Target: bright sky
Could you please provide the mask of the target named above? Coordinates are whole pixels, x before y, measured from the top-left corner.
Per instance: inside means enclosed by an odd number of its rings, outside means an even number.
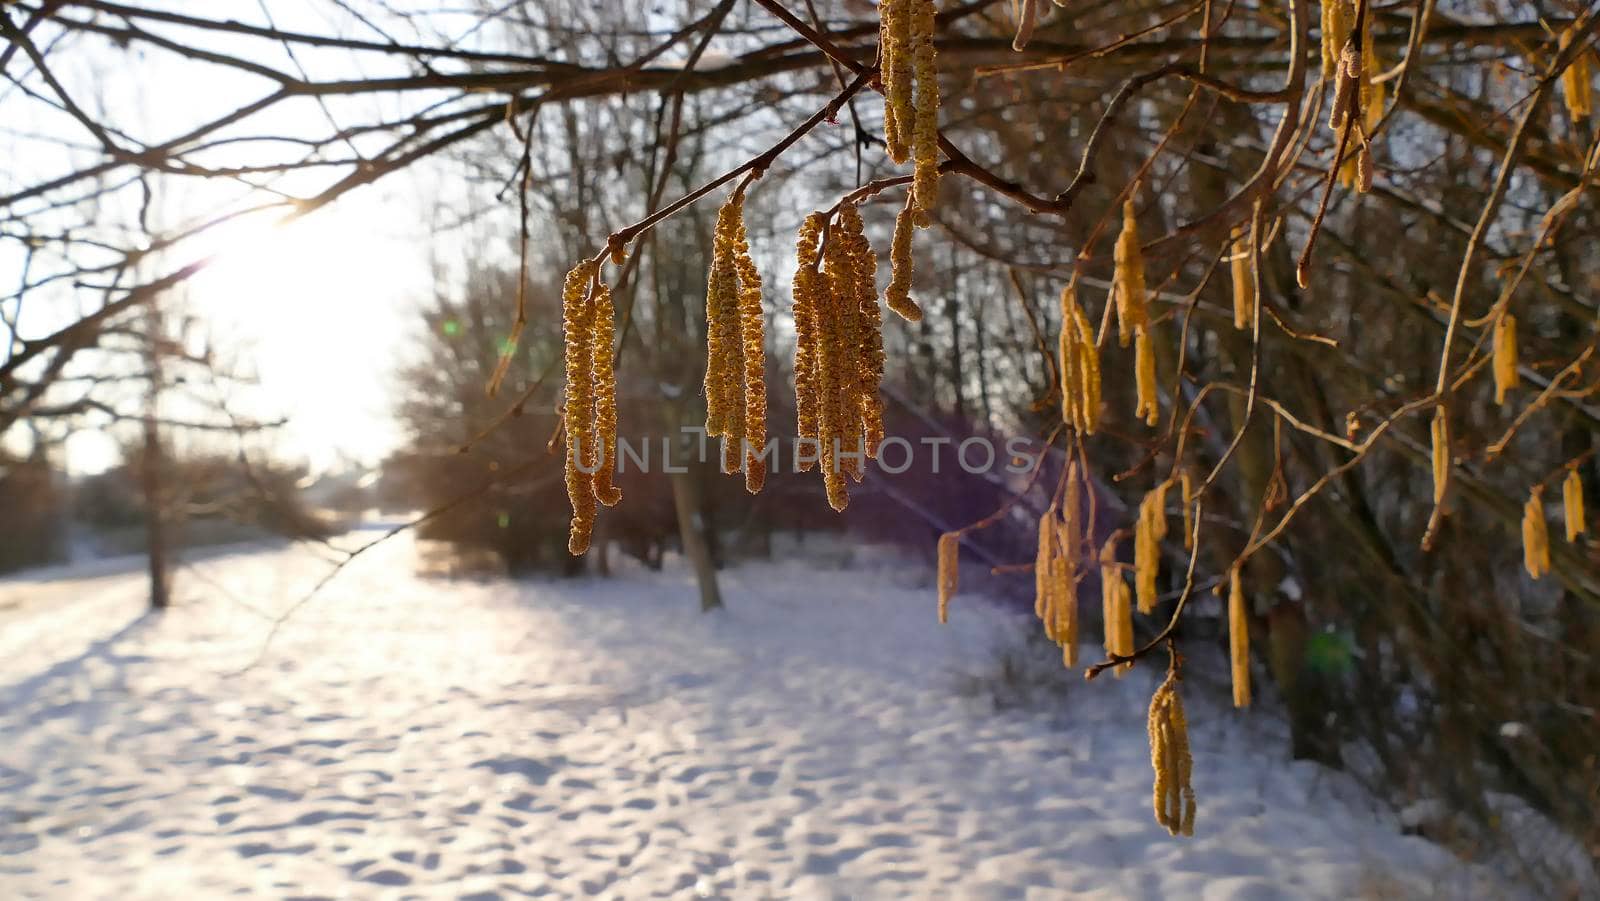
[[[166,255],[145,279],[218,252],[217,262],[172,294],[172,300],[203,320],[212,345],[239,370],[258,375],[261,383],[238,412],[262,418],[289,417],[289,424],[269,446],[288,460],[305,460],[317,471],[351,458],[371,464],[394,448],[401,436],[391,416],[395,378],[407,343],[418,334],[417,304],[433,289],[426,194],[448,194],[437,171],[396,173],[288,226],[271,227],[281,211],[213,230]],[[263,94],[266,83],[143,48],[134,53],[87,45],[61,51],[58,75],[80,96],[97,96],[122,126],[146,141],[160,140]],[[170,227],[245,204],[273,199],[267,194],[246,200],[237,183],[167,179],[153,219]],[[64,159],[58,146],[27,138],[20,122],[0,135],[0,158],[10,160],[0,188],[33,182],[85,161]],[[368,120],[379,98],[357,98],[344,107],[288,104],[251,124],[256,133],[277,128],[283,135],[326,135],[330,116],[341,124]],[[94,472],[117,462],[117,436],[84,430],[67,441],[67,465],[75,471]],[[312,31],[350,26],[324,4],[278,0],[270,5],[277,25]],[[300,55],[299,60],[322,77],[355,75],[348,52]],[[275,187],[297,196],[308,197],[345,172],[324,169],[281,181]],[[176,6],[220,18],[261,19],[257,3],[214,4],[207,0]],[[25,124],[36,134],[57,134],[81,145],[76,123],[46,116]],[[24,334],[48,328],[53,315],[36,303],[22,324]],[[13,285],[12,263],[20,258],[0,255],[0,284]],[[87,300],[52,301],[60,313]]]

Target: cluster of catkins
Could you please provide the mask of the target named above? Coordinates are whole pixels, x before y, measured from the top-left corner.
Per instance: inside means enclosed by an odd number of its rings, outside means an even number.
[[[1549,541],[1543,501],[1544,484],[1533,486],[1524,508],[1522,532],[1525,567],[1531,578],[1538,579],[1550,571]],[[1582,479],[1575,465],[1563,480],[1563,514],[1567,542],[1575,542],[1586,530]]]
[[[933,0],[884,0],[880,5],[880,76],[884,97],[884,127],[888,156],[897,164],[914,161],[912,204],[916,224],[924,228],[931,223],[929,215],[936,203],[939,179],[937,114],[939,101],[934,44],[935,8]]]
[[[1059,342],[1059,371],[1064,421],[1082,435],[1094,434],[1098,423],[1101,404],[1101,377],[1099,357],[1094,334],[1084,311],[1077,301],[1075,287],[1071,281],[1061,292],[1061,323]]]
[[[750,256],[743,214],[744,193],[742,187],[729,198],[719,212],[714,238],[713,261],[709,271],[706,306],[708,343],[705,388],[707,411],[706,429],[709,436],[723,438],[723,472],[732,473],[743,470],[748,492],[760,492],[765,476],[760,455],[766,440],[766,399],[762,280]]]
[[[1176,656],[1166,678],[1153,695],[1148,714],[1148,729],[1154,773],[1153,806],[1156,820],[1173,835],[1192,836],[1196,811],[1196,802],[1191,783],[1192,761],[1183,706],[1176,689],[1179,678]]]
[[[1076,666],[1078,619],[1076,586],[1083,527],[1081,512],[1081,488],[1077,464],[1075,460],[1067,470],[1065,500],[1059,509],[1053,505],[1041,516],[1038,525],[1038,546],[1034,569],[1036,580],[1036,615],[1042,622],[1047,637],[1062,648],[1064,666]]]
[[[1322,70],[1324,79],[1332,80],[1334,96],[1329,125],[1337,133],[1349,123],[1356,138],[1355,152],[1340,164],[1339,174],[1340,182],[1365,194],[1372,186],[1373,164],[1369,139],[1382,117],[1384,101],[1384,85],[1375,79],[1379,72],[1379,62],[1372,36],[1372,12],[1369,6],[1357,24],[1358,6],[1357,0],[1324,0],[1322,7]],[[1351,112],[1359,114],[1351,121]]]
[[[596,278],[598,263],[585,259],[567,274],[563,291],[563,309],[566,388],[563,422],[566,437],[565,482],[573,513],[569,534],[569,552],[578,556],[588,549],[597,512],[596,501],[611,507],[621,500],[621,491],[612,484],[616,449],[617,417],[613,352],[614,332],[614,306],[609,286]]]
[[[883,438],[883,406],[879,391],[884,362],[881,314],[876,287],[876,256],[864,235],[863,223],[853,203],[844,202],[830,229],[826,213],[812,213],[802,224],[797,243],[797,268],[793,283],[793,312],[796,332],[795,373],[799,437],[813,445],[823,475],[828,501],[835,510],[844,510],[849,499],[846,475],[858,482],[864,477],[865,459],[875,458]],[[810,469],[813,462],[801,456],[801,469]]]

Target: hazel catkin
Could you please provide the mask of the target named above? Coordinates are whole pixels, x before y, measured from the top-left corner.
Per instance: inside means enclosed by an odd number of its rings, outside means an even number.
[[[937,202],[939,178],[938,165],[938,134],[937,117],[940,101],[934,45],[935,13],[934,0],[908,0],[910,11],[910,43],[912,67],[915,80],[914,121],[911,136],[911,151],[914,167],[913,193],[915,204],[915,224],[920,227],[932,225],[931,213]]]
[[[1153,787],[1153,807],[1156,821],[1174,835],[1192,836],[1197,803],[1192,788],[1192,759],[1189,747],[1186,718],[1177,690],[1178,674],[1175,663],[1152,697],[1147,722],[1154,776]]]
[[[1235,566],[1230,570],[1228,609],[1231,669],[1234,706],[1238,708],[1248,707],[1251,702],[1251,691],[1249,661],[1249,629],[1248,612],[1242,589],[1239,566]]]
[[[794,365],[798,429],[800,441],[818,442],[820,429],[820,344],[819,317],[821,313],[821,299],[826,293],[826,281],[818,271],[820,235],[826,218],[822,212],[811,213],[804,221],[797,236],[796,249],[796,269],[793,281],[793,316],[796,334]],[[821,458],[821,446],[817,443],[815,460],[797,453],[797,466],[802,471],[809,471]]]
[[[905,205],[896,217],[891,243],[891,279],[885,290],[885,301],[890,310],[910,322],[919,322],[923,317],[923,311],[910,295],[913,273],[912,244],[914,228],[914,195],[908,193]]]
[[[1550,560],[1547,527],[1543,503],[1543,485],[1536,485],[1530,492],[1529,500],[1525,503],[1522,530],[1525,568],[1532,579],[1538,579],[1549,572]]]
[[[599,469],[596,444],[593,327],[594,306],[590,304],[590,290],[597,268],[591,260],[583,260],[566,275],[563,291],[563,321],[566,386],[563,419],[567,443],[565,458],[565,479],[572,515],[569,531],[569,552],[576,556],[585,553],[589,546],[596,514],[594,473]]]
[[[621,500],[622,492],[612,483],[616,465],[618,419],[616,378],[614,364],[614,304],[610,287],[601,281],[596,288],[593,309],[592,344],[595,396],[596,449],[599,456],[599,467],[593,474],[593,488],[596,499],[607,507],[614,506]]]
[[[1562,73],[1560,80],[1562,99],[1570,117],[1576,122],[1592,115],[1593,95],[1590,56],[1594,50],[1590,48],[1579,54]],[[1577,33],[1574,24],[1564,29],[1558,40],[1559,49],[1565,51]]]
[[[1250,233],[1242,226],[1236,226],[1232,232],[1231,261],[1231,271],[1233,294],[1233,323],[1237,330],[1251,330],[1254,317],[1255,297],[1255,286],[1252,272],[1253,254],[1251,250]]]
[[[1133,199],[1124,202],[1122,227],[1114,248],[1113,291],[1118,322],[1119,345],[1127,347],[1135,335],[1148,329],[1147,293],[1145,274]]]
[[[1498,318],[1493,327],[1491,342],[1492,350],[1492,366],[1494,379],[1496,403],[1504,405],[1508,392],[1519,386],[1520,378],[1518,366],[1517,323],[1514,315],[1506,311]]]
[[[1101,405],[1101,381],[1098,350],[1087,317],[1077,301],[1075,287],[1070,282],[1062,291],[1058,363],[1062,401],[1063,420],[1082,435],[1093,434],[1097,426]]]
[[[1135,342],[1135,360],[1136,404],[1135,417],[1143,419],[1147,426],[1155,426],[1159,421],[1159,409],[1155,357],[1149,330],[1145,328],[1138,332]]]
[[[1587,531],[1585,514],[1582,479],[1576,467],[1570,469],[1563,482],[1563,509],[1566,537],[1568,542],[1574,542]]]
[[[947,623],[950,603],[958,588],[959,532],[946,532],[941,535],[937,544],[937,565],[938,617],[940,623]]]

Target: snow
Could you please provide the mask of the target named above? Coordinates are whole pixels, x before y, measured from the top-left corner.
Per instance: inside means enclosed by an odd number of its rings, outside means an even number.
[[[800,558],[724,572],[725,612],[701,616],[687,568],[623,572],[612,580],[442,581],[414,576],[415,548],[403,537],[365,554],[284,624],[254,667],[272,616],[298,600],[327,569],[325,550],[269,548],[207,559],[185,571],[177,609],[145,616],[138,573],[0,582],[0,878],[7,898],[164,898],[226,895],[380,897],[726,897],[1199,898],[1502,897],[1481,875],[1387,817],[1335,773],[1288,760],[1268,721],[1189,698],[1199,815],[1194,839],[1172,839],[1152,821],[1145,713],[1155,669],[1090,684],[1067,680],[1049,708],[999,711],[956,687],[986,673],[1020,624],[972,596],[957,599],[949,627],[937,625],[925,566],[866,556],[849,569]]]

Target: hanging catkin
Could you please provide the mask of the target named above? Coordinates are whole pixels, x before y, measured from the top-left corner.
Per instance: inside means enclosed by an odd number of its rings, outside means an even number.
[[[1103,648],[1108,656],[1126,657],[1133,653],[1131,599],[1129,589],[1116,558],[1116,539],[1112,537],[1105,542],[1100,551],[1100,572],[1102,583]],[[1114,673],[1120,679],[1131,666],[1131,662],[1114,667]]]
[[[1445,408],[1441,405],[1436,410],[1431,426],[1432,451],[1431,458],[1434,487],[1433,499],[1436,506],[1443,503],[1447,489],[1450,464],[1449,429]]]
[[[1361,194],[1370,191],[1373,165],[1369,138],[1382,116],[1384,97],[1384,85],[1374,80],[1379,74],[1379,60],[1372,37],[1373,12],[1369,6],[1360,24],[1361,49],[1355,60],[1356,69],[1345,72],[1343,77],[1335,82],[1336,87],[1343,85],[1349,90],[1349,103],[1358,104],[1362,115],[1358,121],[1361,129],[1353,135],[1348,150],[1353,151],[1346,157],[1339,170],[1339,181],[1347,187],[1354,186]],[[1353,6],[1348,13],[1353,21],[1354,11]]]
[[[1550,570],[1550,561],[1547,528],[1543,504],[1543,486],[1535,484],[1525,505],[1522,526],[1525,568],[1532,578],[1539,579]]]
[[[910,40],[912,67],[915,80],[914,123],[911,139],[914,168],[913,190],[915,209],[915,222],[918,227],[927,227],[932,224],[931,213],[937,202],[939,178],[938,165],[938,136],[937,115],[940,101],[934,44],[935,12],[934,0],[908,0],[910,7]]]
[[[797,236],[796,253],[796,270],[793,280],[793,315],[796,333],[796,345],[794,363],[798,429],[800,441],[817,443],[820,432],[820,348],[821,342],[819,322],[823,297],[826,293],[826,281],[818,271],[819,241],[826,216],[818,211],[809,215],[804,221]],[[809,471],[822,457],[823,452],[820,444],[815,444],[816,460],[807,454],[797,453],[797,466],[802,471]]]
[[[941,535],[937,544],[937,561],[938,615],[939,623],[947,623],[950,602],[958,589],[959,533],[948,532]]]
[[[1148,715],[1148,730],[1154,774],[1153,803],[1155,819],[1173,835],[1192,836],[1197,803],[1191,786],[1192,762],[1187,733],[1186,717],[1177,690],[1178,677],[1175,652],[1174,661],[1165,680],[1152,697]]]
[[[1492,335],[1492,365],[1494,377],[1496,404],[1504,404],[1508,392],[1518,387],[1520,382],[1518,367],[1517,324],[1514,315],[1505,311],[1494,324]]]
[[[719,212],[714,235],[713,260],[708,276],[707,299],[706,429],[709,436],[722,438],[724,473],[745,472],[747,491],[756,492],[763,486],[765,474],[756,455],[765,444],[766,423],[764,329],[761,306],[762,286],[760,275],[751,258],[743,213],[744,194],[742,187],[732,193]]]
[[[1059,370],[1063,417],[1065,422],[1082,435],[1093,434],[1097,425],[1101,403],[1101,381],[1098,351],[1087,317],[1077,301],[1074,285],[1070,281],[1061,294],[1061,324],[1059,342]]]
[[[1232,231],[1231,268],[1233,295],[1233,320],[1236,330],[1251,330],[1254,316],[1255,296],[1255,287],[1252,273],[1253,255],[1251,248],[1250,233],[1242,226],[1236,226]]]
[[[744,469],[747,492],[758,493],[764,485],[765,471],[758,455],[766,445],[766,398],[764,321],[762,309],[762,281],[750,254],[745,226],[741,213],[735,235],[735,259],[739,285],[738,314],[743,390],[743,428],[739,439],[744,448]]]
[[[616,464],[617,432],[617,393],[614,366],[614,303],[609,286],[602,282],[596,288],[593,311],[592,342],[595,395],[596,444],[599,455],[599,469],[593,473],[593,487],[596,500],[607,506],[616,506],[623,494],[612,482]]]
[[[912,69],[910,0],[884,0],[880,4],[880,76],[884,92],[884,116],[887,151],[891,160],[897,164],[904,164],[910,157],[908,145],[909,130],[914,128]]]
[[[889,243],[889,286],[883,290],[883,299],[898,316],[908,322],[922,322],[922,309],[911,297],[911,234],[917,230],[913,222],[917,212],[913,209],[914,195],[907,193],[906,204],[894,218],[894,236]]]
[[[1249,629],[1248,614],[1242,589],[1239,567],[1235,566],[1230,572],[1230,584],[1228,605],[1231,667],[1234,707],[1239,708],[1249,707],[1251,701],[1251,692],[1249,662]]]
[[[1134,203],[1131,198],[1124,202],[1122,228],[1114,248],[1113,291],[1118,322],[1119,345],[1127,347],[1135,333],[1143,333],[1148,328],[1147,296],[1144,263],[1140,246]]]
[[[881,315],[876,287],[877,258],[865,236],[862,219],[853,203],[841,202],[835,223],[822,238],[826,214],[815,214],[806,220],[797,242],[797,272],[795,277],[796,385],[800,440],[816,446],[829,502],[835,510],[844,510],[849,500],[847,477],[859,481],[865,476],[865,459],[875,456],[884,437],[880,384],[885,363]],[[801,469],[809,469],[811,461],[802,455]],[[819,239],[822,268],[818,272]]]
[[[1590,69],[1591,48],[1579,54],[1562,74],[1560,82],[1564,104],[1571,118],[1575,121],[1587,118],[1592,114],[1592,79]],[[1560,50],[1564,51],[1570,44],[1576,34],[1575,23],[1566,28],[1561,34],[1558,42]]]
[[[1349,0],[1324,0],[1321,6],[1321,47],[1322,75],[1325,80],[1334,80],[1338,72],[1338,65],[1343,48],[1349,38],[1355,16],[1355,4]]]
[[[588,549],[596,514],[594,473],[598,470],[599,460],[596,446],[593,326],[594,307],[588,301],[597,266],[591,260],[583,260],[567,274],[563,290],[563,317],[566,390],[563,419],[567,442],[565,458],[565,482],[573,513],[569,533],[569,552],[580,556]]]
[[[883,404],[880,390],[886,359],[883,342],[882,319],[876,286],[877,257],[864,235],[864,226],[856,208],[852,205],[840,211],[854,237],[854,293],[848,303],[857,323],[855,352],[856,374],[853,399],[856,413],[860,419],[861,450],[869,458],[875,459],[884,437]],[[864,466],[858,461],[853,474],[858,482],[863,477]]]
[[[1167,535],[1168,527],[1165,505],[1165,496],[1169,483],[1163,482],[1147,493],[1141,502],[1135,532],[1135,573],[1136,593],[1139,613],[1146,614],[1152,613],[1157,603],[1157,582],[1160,558],[1160,542]]]
[[[844,299],[853,296],[854,267],[848,246],[848,237],[837,226],[828,234],[823,251],[825,286],[819,293],[817,368],[818,408],[818,434],[822,470],[828,502],[835,511],[842,511],[849,503],[843,455],[848,452],[848,409],[854,386],[855,370],[850,348],[854,323]]]
[[[1064,556],[1058,556],[1052,562],[1052,615],[1054,620],[1053,639],[1062,649],[1063,665],[1070,668],[1076,665],[1077,619],[1076,599],[1069,559]]]
[[[742,196],[736,192],[724,204],[718,214],[713,237],[713,257],[707,280],[706,320],[707,324],[707,358],[704,383],[707,410],[706,429],[711,438],[734,434],[743,405],[742,353],[739,335],[739,289],[736,256],[737,221],[742,215]]]
[[[1061,631],[1059,642],[1063,649],[1063,666],[1072,667],[1077,664],[1078,622],[1077,573],[1082,530],[1081,515],[1082,500],[1077,461],[1073,461],[1068,468],[1064,506],[1056,523],[1060,554],[1055,563],[1053,595],[1059,607],[1061,618]]]
[[[1567,542],[1573,542],[1586,532],[1586,527],[1582,480],[1577,468],[1572,468],[1563,481],[1563,510]]]
[[[1135,416],[1142,419],[1149,426],[1156,426],[1159,420],[1159,409],[1155,357],[1150,333],[1147,326],[1138,332],[1135,342],[1136,406]]]

